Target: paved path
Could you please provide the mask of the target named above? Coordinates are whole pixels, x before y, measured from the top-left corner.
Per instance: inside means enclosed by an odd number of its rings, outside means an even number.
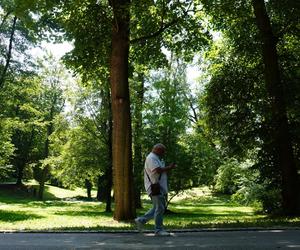
[[[180,250],[189,249],[226,249],[230,250],[239,249],[300,249],[300,230],[260,230],[248,231],[245,230],[241,231],[219,231],[181,232],[176,232],[167,237],[159,237],[149,233],[142,234],[136,233],[0,233],[0,250],[6,250],[29,249],[44,250],[49,249],[53,250],[76,249],[161,249],[176,249]]]

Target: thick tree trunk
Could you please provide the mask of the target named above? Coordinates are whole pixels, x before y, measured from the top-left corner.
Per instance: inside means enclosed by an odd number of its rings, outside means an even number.
[[[263,59],[265,67],[265,82],[272,104],[272,120],[274,135],[274,146],[279,159],[279,165],[282,175],[282,196],[284,213],[288,215],[293,215],[299,213],[299,204],[297,196],[298,190],[298,179],[289,129],[286,106],[280,74],[278,56],[276,47],[277,43],[277,40],[273,33],[269,17],[267,13],[264,0],[252,0],[255,16],[262,40]]]
[[[114,14],[114,19],[112,33],[112,46],[110,72],[113,124],[113,145],[112,149],[113,153],[113,170],[114,190],[115,204],[114,219],[119,221],[124,220],[132,220],[135,216],[134,196],[133,187],[132,162],[131,137],[131,127],[130,106],[128,76],[129,37],[129,6],[130,2],[127,0],[116,0],[111,2]]]

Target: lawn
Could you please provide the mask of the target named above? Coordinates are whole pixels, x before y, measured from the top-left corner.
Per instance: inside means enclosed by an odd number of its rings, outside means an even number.
[[[46,186],[45,201],[38,201],[25,194],[19,194],[5,190],[0,190],[0,231],[21,230],[109,230],[130,230],[136,228],[131,223],[117,222],[112,219],[112,213],[105,212],[105,204],[94,201],[87,201],[79,197],[85,195],[84,191],[79,189],[75,190],[68,190],[50,186]],[[272,226],[300,226],[300,218],[286,219],[288,218],[269,218],[264,215],[255,212],[255,208],[247,206],[240,206],[231,202],[228,196],[220,196],[212,195],[208,189],[200,188],[192,190],[177,198],[170,204],[169,208],[172,212],[165,215],[165,224],[167,229],[217,228],[224,227],[243,227]],[[144,208],[137,211],[138,215],[143,214],[151,205],[148,198],[145,195],[143,201]],[[151,230],[153,227],[153,220],[145,228]]]

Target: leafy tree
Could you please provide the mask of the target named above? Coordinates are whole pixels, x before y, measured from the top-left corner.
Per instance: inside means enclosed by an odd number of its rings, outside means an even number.
[[[270,98],[272,109],[271,115],[272,129],[273,129],[272,134],[274,137],[274,150],[277,155],[277,163],[282,175],[281,179],[282,197],[282,206],[286,214],[290,215],[299,214],[300,212],[300,199],[296,190],[299,186],[299,179],[296,168],[290,131],[285,97],[281,77],[277,47],[277,40],[272,27],[270,18],[263,0],[253,0],[252,3],[257,24],[261,36],[262,54],[265,69],[264,70],[265,83]],[[289,7],[298,7],[293,4]]]
[[[9,165],[9,160],[12,155],[14,150],[14,146],[11,142],[11,129],[12,125],[10,120],[8,119],[4,119],[0,117],[0,180],[7,178],[12,170],[12,166]]]
[[[103,155],[100,154],[102,148],[97,147],[97,144],[95,144],[93,135],[86,132],[82,127],[77,127],[69,131],[68,142],[63,146],[61,154],[58,159],[54,160],[56,171],[56,175],[62,182],[64,186],[72,187],[77,186],[85,187],[87,183],[91,184],[95,184],[97,180],[96,178],[99,174],[99,170],[101,165]],[[86,145],[90,145],[90,147],[86,147]],[[90,191],[88,187],[88,194]]]
[[[249,151],[259,148],[257,156],[259,160],[256,165],[260,170],[262,184],[268,179],[269,188],[282,190],[282,208],[286,214],[292,214],[296,212],[297,195],[292,191],[297,185],[297,176],[291,148],[292,143],[288,134],[292,131],[289,124],[294,121],[290,117],[291,112],[286,100],[293,100],[291,96],[287,99],[284,93],[289,93],[294,97],[297,92],[291,93],[288,87],[293,86],[292,81],[283,82],[282,79],[287,79],[287,71],[283,70],[286,59],[278,60],[276,45],[290,43],[286,37],[294,36],[295,32],[284,28],[287,20],[278,17],[291,12],[289,20],[291,26],[295,26],[297,18],[294,12],[298,12],[296,6],[291,2],[286,2],[279,11],[278,6],[272,1],[266,3],[268,10],[267,14],[264,1],[248,1],[242,5],[228,1],[218,2],[205,2],[205,7],[212,17],[213,22],[216,28],[222,30],[224,36],[223,45],[213,52],[213,61],[211,69],[212,77],[207,89],[208,93],[207,101],[209,109],[211,127],[215,129],[214,133],[221,140],[228,151],[239,157],[247,157]],[[297,75],[295,68],[289,66],[289,74]],[[272,58],[272,66],[266,57]],[[270,77],[272,69],[277,72]],[[289,173],[295,172],[293,178]],[[234,13],[230,7],[235,7]],[[258,27],[255,21],[255,17],[258,22]],[[282,163],[284,158],[287,163]],[[277,35],[278,39],[273,40]],[[270,46],[265,45],[270,42]],[[277,201],[281,199],[277,196]],[[255,13],[253,17],[253,8]]]
[[[34,178],[39,182],[40,188],[39,186],[38,198],[43,200],[44,187],[45,183],[50,177],[50,167],[47,158],[51,155],[50,148],[50,138],[55,129],[55,123],[54,125],[55,117],[63,111],[64,105],[64,99],[62,95],[62,89],[63,85],[66,80],[66,75],[65,70],[54,57],[53,55],[49,54],[40,62],[40,70],[42,85],[41,93],[39,99],[39,108],[43,111],[41,115],[42,124],[41,133],[44,134],[41,139],[42,143],[38,157],[39,163],[34,165]]]
[[[160,142],[167,146],[167,157],[165,160],[167,164],[171,162],[177,162],[178,168],[173,170],[169,178],[170,184],[170,190],[174,190],[174,196],[170,195],[170,200],[181,191],[192,186],[191,176],[194,175],[191,162],[191,156],[186,151],[185,145],[181,144],[182,136],[185,132],[188,126],[189,107],[187,98],[186,97],[189,90],[186,80],[186,65],[178,59],[179,60],[172,60],[170,67],[164,69],[154,73],[149,77],[146,88],[149,90],[145,93],[144,126],[144,137],[145,153],[149,152],[155,143]]]
[[[158,51],[161,56],[160,50],[162,46],[169,47],[178,51],[185,46],[194,50],[206,43],[207,36],[202,34],[206,32],[201,19],[201,10],[197,2],[188,1],[184,2],[162,1],[155,2],[147,1],[136,1],[132,2],[124,0],[116,1],[109,2],[101,1],[84,2],[68,1],[60,1],[52,13],[60,22],[67,32],[68,37],[75,40],[75,47],[73,57],[70,53],[69,60],[78,66],[78,72],[86,68],[92,68],[109,65],[112,103],[113,125],[113,157],[115,194],[116,208],[113,215],[116,220],[131,219],[135,217],[131,161],[131,122],[128,78],[130,74],[129,70],[130,46],[135,44],[140,48],[145,42],[146,54],[150,54],[154,51]],[[194,24],[196,28],[189,32],[189,30]],[[173,40],[174,34],[179,34]],[[186,50],[184,55],[188,55]]]
[[[12,165],[15,167],[16,172],[17,184],[21,184],[22,182],[24,172],[28,165],[33,160],[32,155],[34,147],[35,138],[41,124],[38,118],[41,116],[41,112],[38,107],[38,100],[40,92],[40,82],[36,78],[33,77],[29,78],[19,78],[16,85],[7,84],[4,89],[7,97],[7,105],[4,111],[4,115],[13,119],[13,125],[11,142],[13,143],[15,149],[14,154],[11,160]],[[6,94],[9,93],[9,96]]]
[[[23,170],[29,161],[32,146],[35,127],[33,116],[39,113],[35,106],[39,89],[38,83],[34,73],[34,63],[29,52],[36,41],[36,23],[28,8],[30,1],[4,1],[0,3],[0,87],[1,91],[0,96],[1,109],[0,113],[1,125],[6,124],[4,131],[9,132],[0,139],[4,146],[7,150],[5,160],[10,159],[17,171],[18,180],[17,183],[20,184],[23,176]],[[12,147],[8,145],[14,145],[14,157],[10,157]]]
[[[183,143],[186,149],[186,154],[188,154],[190,158],[190,162],[189,163],[192,167],[189,174],[190,176],[191,186],[194,187],[201,185],[213,186],[215,183],[215,177],[217,170],[221,165],[222,157],[221,152],[218,151],[215,145],[210,143],[210,141],[207,137],[203,135],[203,132],[198,129],[194,129],[192,132],[182,136],[181,143]]]
[[[180,134],[184,131],[188,124],[188,102],[185,94],[188,92],[188,88],[186,80],[186,65],[179,60],[172,63],[169,68],[166,68],[153,74],[151,79],[150,79],[147,87],[149,90],[145,98],[146,103],[145,106],[145,114],[144,118],[145,126],[145,132],[147,135],[147,146],[151,149],[153,142],[162,141],[168,148],[168,153],[172,158],[175,154],[175,145],[178,140]]]
[[[26,72],[31,71],[33,65],[29,51],[36,42],[36,23],[27,7],[29,0],[22,4],[20,1],[1,1],[0,8],[0,32],[1,36],[0,47],[0,88],[3,88],[5,81],[12,81],[16,75]]]
[[[54,151],[53,156],[49,159],[54,169],[54,176],[66,186],[74,186],[74,185],[91,187],[91,185],[97,185],[98,189],[97,198],[102,201],[106,201],[106,211],[111,211],[112,168],[111,163],[111,130],[110,95],[108,84],[99,88],[99,85],[105,85],[105,81],[101,82],[94,80],[90,80],[85,82],[79,81],[79,85],[74,85],[72,91],[68,90],[69,101],[72,107],[70,114],[67,119],[71,122],[71,127],[64,125],[51,136],[51,147]],[[68,122],[64,120],[63,124]]]
[[[104,78],[102,82],[92,80],[85,83],[85,87],[81,87],[80,95],[76,103],[77,114],[74,118],[81,127],[86,129],[89,133],[97,139],[96,142],[101,149],[99,156],[102,160],[99,170],[98,177],[98,188],[97,199],[106,201],[106,211],[111,211],[111,201],[112,179],[112,129],[111,106],[111,102],[109,86]],[[93,126],[90,125],[92,122]]]

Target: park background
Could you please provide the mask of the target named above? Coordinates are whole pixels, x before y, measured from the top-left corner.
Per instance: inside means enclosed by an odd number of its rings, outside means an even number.
[[[206,226],[282,224],[297,225],[300,211],[299,182],[300,103],[299,66],[300,49],[299,44],[299,2],[288,0],[279,2],[273,1],[118,1],[9,1],[3,0],[0,4],[0,179],[0,217],[1,229],[101,228],[120,227],[131,228],[130,221],[149,206],[143,187],[143,162],[154,143],[161,142],[167,146],[166,163],[176,162],[178,166],[169,176],[169,187],[167,225],[174,228],[185,228]],[[52,43],[67,44],[67,49],[59,47],[60,60],[49,49]],[[92,222],[80,222],[82,217],[95,220]],[[79,223],[69,224],[63,218]]]

